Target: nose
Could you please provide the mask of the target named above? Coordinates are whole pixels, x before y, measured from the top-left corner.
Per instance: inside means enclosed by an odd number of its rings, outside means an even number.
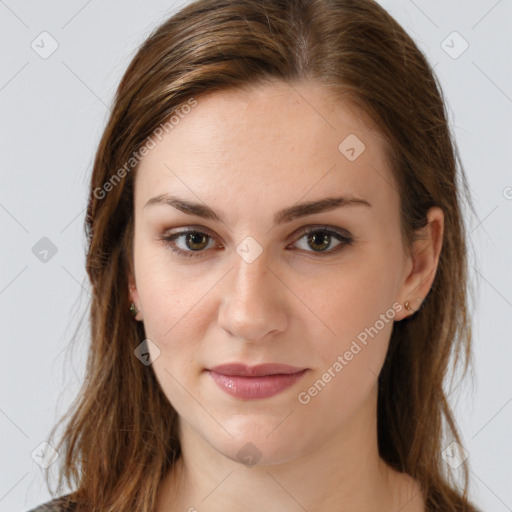
[[[233,270],[228,275],[224,290],[218,318],[219,325],[233,336],[251,342],[260,342],[272,334],[276,335],[286,329],[287,321],[285,302],[285,293],[286,287],[269,266],[264,252],[255,260],[249,263],[236,256]]]

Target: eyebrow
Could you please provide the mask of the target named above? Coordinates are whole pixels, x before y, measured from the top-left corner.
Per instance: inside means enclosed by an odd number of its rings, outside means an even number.
[[[279,211],[275,214],[273,219],[274,225],[282,224],[293,220],[305,216],[332,210],[340,207],[357,206],[361,205],[371,208],[371,204],[366,200],[348,195],[343,196],[329,197],[319,200],[297,204]],[[173,195],[165,194],[161,194],[148,200],[144,207],[145,208],[152,205],[163,204],[171,206],[187,214],[223,222],[217,213],[212,209],[204,204],[190,201],[184,199]]]

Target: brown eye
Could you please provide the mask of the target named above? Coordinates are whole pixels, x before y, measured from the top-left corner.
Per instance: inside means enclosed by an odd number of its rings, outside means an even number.
[[[173,252],[181,256],[189,258],[200,258],[208,247],[208,242],[212,240],[212,237],[206,233],[195,230],[190,230],[159,237],[159,239],[166,243],[171,248]]]
[[[331,235],[324,232],[309,232],[307,241],[309,245],[316,250],[323,251],[327,249],[331,244]]]
[[[302,239],[306,239],[302,247],[298,247],[302,250],[315,254],[323,255],[322,252],[326,255],[333,254],[337,252],[353,242],[353,238],[348,234],[343,234],[328,227],[317,227],[317,228],[305,230],[295,245],[300,245],[299,243]],[[333,246],[333,238],[336,243],[333,249],[329,249]]]
[[[297,246],[304,245],[300,250],[320,256],[328,256],[336,253],[353,242],[352,236],[345,230],[341,232],[327,226],[304,229],[301,236],[294,245]],[[198,259],[204,257],[209,249],[213,247],[209,243],[214,241],[214,237],[202,231],[194,230],[188,230],[160,236],[159,239],[169,246],[173,253],[177,254],[181,257]],[[301,242],[304,238],[306,242]]]
[[[194,251],[201,250],[205,248],[208,242],[209,237],[207,234],[198,232],[190,232],[185,234],[185,243],[188,248]]]

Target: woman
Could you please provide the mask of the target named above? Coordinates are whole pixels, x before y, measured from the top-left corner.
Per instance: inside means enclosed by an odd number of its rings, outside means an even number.
[[[476,511],[468,499],[468,462],[442,385],[452,356],[467,369],[471,359],[471,333],[467,310],[467,264],[462,199],[470,199],[447,122],[442,92],[426,59],[403,29],[372,0],[200,0],[183,8],[155,31],[142,46],[123,77],[94,164],[86,222],[88,240],[87,271],[92,284],[91,343],[86,379],[56,450],[64,453],[58,495],[64,478],[74,491],[34,510],[172,512],[180,510],[261,510]],[[453,477],[462,477],[462,490]]]

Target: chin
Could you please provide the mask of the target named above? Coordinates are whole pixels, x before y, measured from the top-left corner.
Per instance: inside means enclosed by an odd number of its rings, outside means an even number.
[[[231,433],[233,437],[223,441],[216,439],[210,441],[211,445],[220,453],[233,461],[249,467],[274,465],[281,464],[294,460],[307,450],[303,444],[299,444],[296,440],[301,438],[296,435],[284,431],[279,435],[275,435],[276,431],[272,432],[276,425],[275,423],[271,426],[266,424],[259,432],[255,432],[252,427],[250,433],[246,432]],[[304,444],[304,438],[300,441]]]

